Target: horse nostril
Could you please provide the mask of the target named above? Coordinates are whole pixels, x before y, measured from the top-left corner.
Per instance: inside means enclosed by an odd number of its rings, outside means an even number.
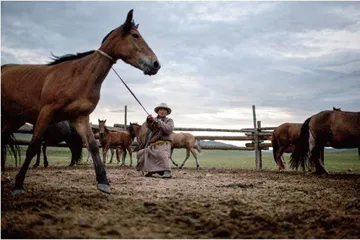
[[[161,68],[160,67],[160,63],[159,65],[158,61],[156,61],[153,63],[153,67],[157,69]]]

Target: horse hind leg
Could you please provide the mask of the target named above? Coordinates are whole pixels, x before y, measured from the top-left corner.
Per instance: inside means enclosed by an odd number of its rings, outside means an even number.
[[[323,162],[323,157],[324,147],[320,147],[312,133],[310,131],[309,144],[309,150],[310,154],[309,163],[311,167],[315,166],[315,173],[318,174],[324,174],[322,173],[328,174],[328,173],[324,167]],[[303,166],[303,170],[305,171],[305,163]]]
[[[196,165],[196,169],[199,169],[199,165],[197,157],[197,155],[194,149],[192,149],[190,150],[192,154],[195,159]]]
[[[174,150],[174,148],[171,148],[170,159],[173,165],[176,165],[174,166],[178,167],[178,164],[172,159],[172,155]]]
[[[180,166],[179,168],[182,169],[185,163],[190,156],[190,152],[187,148],[186,150],[186,157],[183,162]]]

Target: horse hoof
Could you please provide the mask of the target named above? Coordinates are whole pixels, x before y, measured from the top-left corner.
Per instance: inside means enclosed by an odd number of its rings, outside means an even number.
[[[199,169],[199,165],[197,165],[196,169],[198,170]]]
[[[20,195],[25,193],[24,189],[14,189],[16,190],[12,191],[12,196],[15,196]]]
[[[33,168],[36,168],[40,165],[33,165]]]
[[[97,184],[97,188],[101,191],[105,193],[109,194],[111,193],[110,186],[106,184]]]

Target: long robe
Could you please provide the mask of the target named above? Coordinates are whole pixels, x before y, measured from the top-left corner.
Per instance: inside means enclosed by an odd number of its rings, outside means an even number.
[[[138,161],[137,168],[138,171],[149,172],[165,171],[166,170],[171,171],[171,166],[169,161],[171,152],[172,133],[174,128],[174,123],[172,119],[167,117],[163,118],[157,117],[153,123],[148,123],[148,127],[151,131],[149,138],[148,145],[137,153],[137,157]]]

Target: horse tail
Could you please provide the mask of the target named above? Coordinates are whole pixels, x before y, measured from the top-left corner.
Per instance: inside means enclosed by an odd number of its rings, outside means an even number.
[[[1,167],[3,172],[5,170],[5,166],[6,158],[8,152],[10,149],[10,151],[14,157],[15,161],[15,165],[17,166],[18,159],[20,164],[20,161],[21,151],[19,146],[13,133],[12,134],[8,134],[5,136],[3,137],[2,135],[1,152]]]
[[[279,145],[274,133],[273,131],[272,135],[271,144],[272,142],[273,153],[273,157],[276,164],[277,162],[277,152],[279,149]]]
[[[311,118],[310,116],[303,124],[301,128],[301,131],[300,136],[297,142],[296,141],[295,149],[291,155],[290,158],[290,167],[297,170],[300,164],[305,172],[305,165],[307,161],[309,154],[309,139],[310,135],[309,130],[309,125]]]
[[[201,147],[200,142],[198,138],[195,138],[195,147],[200,154],[201,151]]]

